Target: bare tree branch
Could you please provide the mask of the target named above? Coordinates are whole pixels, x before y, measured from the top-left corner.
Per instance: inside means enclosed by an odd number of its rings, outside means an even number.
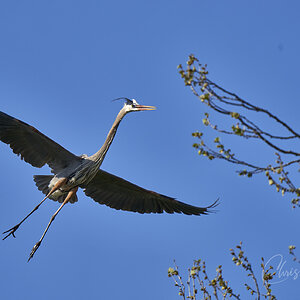
[[[234,120],[230,130],[223,128],[218,125],[212,123],[207,112],[202,124],[211,128],[218,133],[225,135],[232,135],[246,139],[252,139],[260,141],[270,149],[274,149],[275,159],[275,163],[271,164],[269,162],[264,165],[258,165],[249,161],[236,158],[235,154],[221,142],[220,136],[214,139],[216,150],[209,146],[203,139],[203,133],[194,131],[193,136],[200,140],[193,145],[198,151],[199,155],[205,156],[211,160],[216,158],[225,160],[231,163],[246,167],[247,169],[238,171],[239,175],[251,177],[256,174],[265,173],[268,180],[269,185],[274,186],[278,192],[284,193],[289,193],[293,195],[292,203],[293,207],[300,206],[300,188],[295,185],[289,174],[290,170],[295,171],[295,167],[300,166],[300,151],[288,147],[287,141],[300,141],[300,134],[288,124],[278,117],[266,109],[255,105],[243,99],[237,95],[223,88],[214,82],[207,78],[208,73],[206,65],[202,65],[194,55],[190,55],[185,69],[180,65],[178,66],[179,72],[185,83],[199,99],[211,109],[216,112],[229,118]],[[264,128],[258,125],[257,121],[252,119],[248,115],[253,112],[262,114],[272,121],[274,121],[278,128],[274,128],[275,126]],[[280,129],[287,134],[278,135],[272,131]]]
[[[241,296],[233,292],[233,289],[230,287],[229,282],[224,279],[222,267],[220,264],[216,269],[216,274],[214,278],[210,279],[207,272],[205,261],[200,259],[198,260],[194,260],[192,268],[188,270],[188,278],[185,284],[180,276],[178,267],[174,260],[174,268],[170,267],[168,270],[168,276],[173,278],[175,285],[179,290],[179,296],[183,299],[187,299],[196,300],[198,292],[196,284],[197,283],[202,293],[202,299],[225,299],[234,298],[240,300]],[[272,271],[274,267],[270,266],[266,270],[263,258],[262,259],[261,267],[262,271],[262,286],[261,288],[265,290],[265,293],[261,292],[260,286],[251,264],[242,249],[242,242],[234,249],[230,249],[233,263],[237,266],[241,266],[245,270],[247,277],[250,277],[253,281],[255,287],[253,289],[248,283],[244,283],[247,291],[258,300],[262,298],[272,300],[276,299],[275,295],[272,294],[271,285],[271,281],[276,273]],[[186,295],[186,284],[188,289],[188,295]]]

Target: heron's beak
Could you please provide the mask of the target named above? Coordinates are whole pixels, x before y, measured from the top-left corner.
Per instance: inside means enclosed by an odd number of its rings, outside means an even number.
[[[149,110],[156,110],[156,107],[154,106],[138,105],[136,105],[135,108],[136,108],[140,111]]]

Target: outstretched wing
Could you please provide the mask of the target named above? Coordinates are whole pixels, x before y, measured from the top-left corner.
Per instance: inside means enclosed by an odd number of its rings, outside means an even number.
[[[21,159],[35,167],[42,167],[47,163],[55,173],[69,165],[78,161],[78,163],[81,159],[64,148],[46,136],[33,127],[25,123],[2,112],[0,112],[0,140],[10,146],[14,153],[21,156]]]
[[[101,170],[98,171],[94,178],[86,185],[82,185],[85,194],[93,199],[100,204],[104,204],[112,208],[119,210],[131,211],[141,213],[163,213],[164,211],[171,214],[174,213],[183,213],[189,215],[198,215],[210,213],[209,209],[214,207],[218,204],[218,200],[208,207],[198,207],[186,204],[182,202],[178,201],[173,198],[159,194],[155,192],[144,189],[125,180]]]

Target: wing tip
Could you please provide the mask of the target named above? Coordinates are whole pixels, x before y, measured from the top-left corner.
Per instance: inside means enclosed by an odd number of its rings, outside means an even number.
[[[219,210],[211,210],[211,208],[215,208],[220,205],[220,198],[218,197],[216,201],[213,202],[210,206],[206,207],[206,209],[205,214],[214,213],[215,213]]]

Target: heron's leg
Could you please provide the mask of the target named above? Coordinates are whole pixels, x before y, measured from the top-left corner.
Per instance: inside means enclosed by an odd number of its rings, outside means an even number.
[[[4,234],[9,233],[2,239],[4,240],[9,236],[11,235],[15,238],[14,232],[15,234],[15,232],[19,227],[33,212],[37,210],[44,201],[52,194],[64,184],[65,184],[67,180],[66,178],[63,178],[57,182],[50,191],[40,203],[24,218],[16,225],[13,227],[2,233]]]
[[[75,187],[68,193],[65,199],[61,205],[51,218],[42,236],[39,241],[35,244],[30,254],[28,261],[32,258],[35,252],[36,252],[45,236],[51,224],[54,220],[56,216],[63,207],[76,193],[78,189],[78,187]]]

